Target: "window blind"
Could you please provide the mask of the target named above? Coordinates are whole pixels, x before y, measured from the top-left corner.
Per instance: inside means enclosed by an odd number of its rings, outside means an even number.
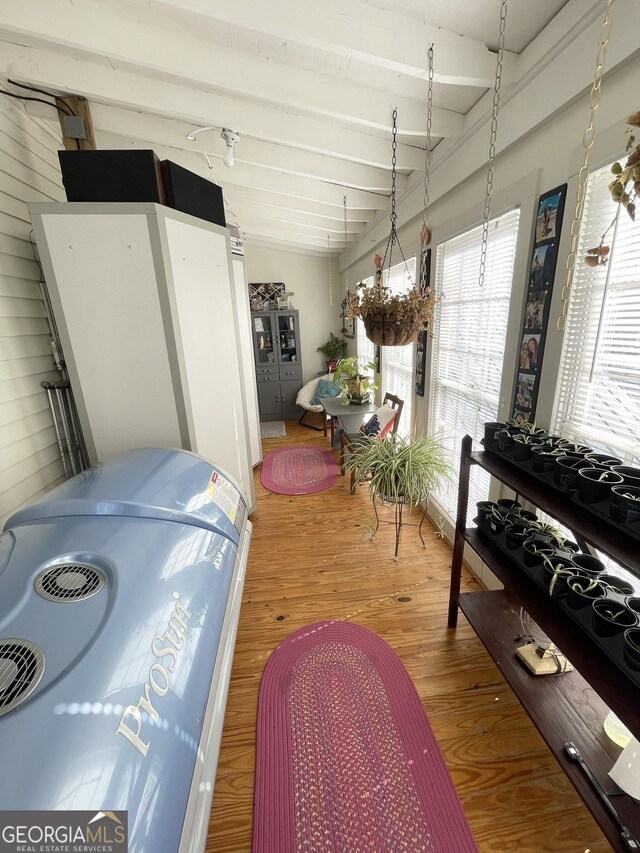
[[[366,335],[364,324],[360,318],[356,318],[356,346],[358,361],[361,366],[369,363],[373,363],[375,355],[375,345]],[[373,368],[362,371],[373,379],[374,372]],[[373,283],[373,277],[367,280],[367,284]]]
[[[570,302],[568,310],[552,424],[553,431],[608,452],[632,465],[640,464],[640,223],[631,220],[624,209],[611,200],[607,185],[613,180],[609,166],[592,173],[588,179]],[[611,248],[608,264],[590,268],[582,262],[588,249],[598,246],[602,235],[615,219],[615,223],[604,240]]]
[[[457,482],[461,439],[468,433],[477,443],[483,436],[483,422],[497,419],[519,218],[519,210],[513,210],[490,222],[485,279],[481,290],[478,281],[483,227],[477,227],[439,245],[437,249],[436,278],[436,293],[442,297],[436,309],[434,323],[433,355],[431,360],[429,434],[439,434],[455,472],[451,483],[442,485],[435,495],[444,512],[453,520],[456,514]],[[470,486],[469,504],[472,509],[477,502],[488,498],[490,476],[486,472],[473,465]]]
[[[415,346],[413,344],[397,347],[382,347],[382,396],[386,393],[394,394],[404,401],[403,409],[398,428],[398,433],[404,436],[408,435],[412,427],[412,409],[415,378]],[[383,278],[384,285],[390,288],[392,294],[400,294],[406,292],[415,285],[416,275],[416,256],[409,258],[406,263],[402,262],[384,271]]]

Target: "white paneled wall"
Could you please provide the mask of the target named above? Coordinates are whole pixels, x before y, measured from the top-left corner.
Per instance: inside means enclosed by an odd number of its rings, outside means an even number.
[[[51,130],[51,124],[26,115],[21,104],[0,96],[0,530],[9,514],[62,479],[62,472],[55,433],[45,391],[40,386],[41,380],[59,380],[50,351],[51,334],[39,288],[40,273],[29,238],[31,227],[26,202],[37,201],[64,200],[56,151],[61,145],[60,137]]]

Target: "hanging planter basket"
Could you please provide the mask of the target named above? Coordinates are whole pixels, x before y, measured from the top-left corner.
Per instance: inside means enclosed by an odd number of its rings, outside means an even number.
[[[345,299],[347,317],[352,318],[359,317],[363,322],[368,339],[378,346],[401,346],[412,344],[417,338],[420,331],[431,326],[434,308],[438,300],[426,287],[422,290],[416,287],[414,275],[410,271],[397,234],[396,192],[397,109],[392,113],[392,176],[390,221],[391,227],[383,257],[377,254],[373,259],[376,269],[375,275],[371,281],[358,283],[355,293],[347,291]],[[392,255],[395,246],[399,250],[406,275],[406,287],[398,292],[397,282],[393,289],[384,282],[390,279],[392,267]],[[423,231],[423,240],[428,238],[429,230],[424,222]],[[421,270],[420,282],[425,280]]]
[[[383,314],[362,317],[367,337],[375,344],[379,346],[401,346],[413,343],[422,327],[420,323],[413,323],[396,320],[392,317]]]

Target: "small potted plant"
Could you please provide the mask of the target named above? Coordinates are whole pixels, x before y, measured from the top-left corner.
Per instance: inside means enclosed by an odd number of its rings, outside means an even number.
[[[607,595],[611,598],[618,601],[624,601],[625,597],[633,595],[634,590],[632,585],[618,576],[609,574],[601,574],[598,579],[604,586],[607,591]]]
[[[584,457],[592,463],[594,467],[611,469],[614,466],[622,465],[622,460],[619,459],[608,454],[589,453]]]
[[[593,578],[585,577],[581,575],[575,575],[567,580],[567,604],[574,609],[582,609],[587,606],[593,601],[597,599],[604,598],[605,592],[603,585]]]
[[[562,489],[569,491],[575,491],[579,485],[579,470],[583,468],[589,468],[593,467],[593,463],[581,456],[572,456],[566,455],[557,457],[554,472],[554,483]]]
[[[581,574],[585,575],[591,579],[596,579],[605,572],[605,567],[601,560],[591,554],[581,553],[575,553],[571,560],[573,564]]]
[[[514,550],[522,546],[524,542],[532,537],[533,533],[528,525],[522,522],[510,520],[513,521],[505,527],[506,543],[507,549]]]
[[[611,494],[611,490],[613,486],[622,485],[623,479],[621,475],[608,469],[602,468],[583,468],[579,470],[579,499],[585,503],[595,503],[606,500]]]
[[[557,595],[562,595],[566,593],[568,579],[576,574],[576,568],[568,561],[556,555],[551,557],[543,557],[544,571],[544,580],[548,587],[550,596]]]
[[[485,445],[492,444],[497,440],[496,435],[499,430],[503,429],[507,429],[507,425],[505,423],[497,422],[484,422],[484,441]]]
[[[628,486],[624,485],[613,486],[611,490],[611,504],[610,511],[613,518],[620,523],[625,524],[640,521],[640,488]]]
[[[344,390],[347,403],[351,403],[359,405],[369,402],[371,397],[371,391],[375,389],[376,385],[367,374],[361,371],[366,370],[373,370],[376,365],[370,363],[360,366],[357,356],[352,356],[339,360],[332,381],[341,383]]]
[[[623,637],[624,641],[624,658],[626,663],[634,670],[640,670],[640,629],[636,628],[628,628],[624,633]]]
[[[348,344],[346,340],[337,336],[330,332],[330,337],[328,341],[315,350],[321,353],[324,357],[326,361],[326,368],[328,373],[335,370],[338,362],[346,357]]]
[[[523,544],[524,555],[523,560],[526,567],[534,567],[539,565],[543,562],[545,558],[550,558],[554,556],[555,550],[549,543],[533,538],[529,538]]]
[[[524,432],[513,436],[514,447],[513,445],[513,460],[520,462],[524,462],[531,458],[533,447],[544,446],[544,439],[540,437]]]
[[[637,623],[637,616],[624,605],[608,598],[600,598],[593,601],[592,605],[593,611],[593,627],[596,634],[603,637],[610,637],[622,633],[626,628],[634,627]]]
[[[539,446],[535,446],[531,448],[532,465],[532,469],[539,473],[544,473],[551,472],[555,469],[557,458],[564,456],[564,452],[559,446],[552,446],[547,443]]]
[[[546,439],[548,435],[547,431],[540,427],[537,427],[536,424],[528,421],[524,421],[519,424],[521,434],[522,434],[541,439]]]

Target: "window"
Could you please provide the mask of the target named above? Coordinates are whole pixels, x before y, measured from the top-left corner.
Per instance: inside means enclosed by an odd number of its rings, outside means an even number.
[[[626,465],[640,464],[640,257],[640,223],[632,221],[621,206],[612,201],[607,188],[611,178],[610,166],[591,173],[588,181],[562,352],[551,431],[572,438],[620,458]],[[599,246],[602,234],[614,223],[604,241],[611,247],[608,264],[590,268],[582,262],[588,249]],[[608,567],[628,580],[639,591],[638,580],[608,557],[598,554]]]
[[[356,318],[356,347],[359,364],[362,366],[369,363],[373,363],[375,356],[375,345],[366,335],[364,324],[360,318]],[[362,372],[373,379],[374,373],[374,369],[369,369]],[[368,284],[373,282],[373,277],[366,281]]]
[[[429,433],[440,435],[456,473],[450,484],[445,484],[434,494],[443,511],[455,519],[457,496],[457,478],[461,439],[468,433],[478,442],[483,436],[483,423],[497,419],[519,218],[519,210],[513,210],[490,222],[484,287],[479,290],[478,281],[483,227],[476,228],[437,246],[436,292],[443,295],[435,312],[430,388]],[[471,506],[489,496],[489,474],[473,466],[469,502]]]
[[[565,333],[552,424],[553,431],[595,447],[622,459],[625,464],[634,465],[640,461],[640,223],[631,220],[624,209],[611,200],[607,186],[611,179],[610,166],[592,173],[588,181]],[[598,246],[602,235],[614,220],[613,226],[604,241],[611,246],[608,264],[589,268],[582,262],[588,249]]]
[[[404,346],[382,348],[382,381],[381,385],[382,395],[386,393],[394,394],[404,401],[404,405],[397,432],[405,437],[410,432],[412,425],[412,408],[415,379],[415,346],[409,344]],[[392,294],[400,294],[405,292],[415,285],[416,275],[416,257],[410,257],[406,263],[402,262],[393,266],[390,270],[385,270],[383,277],[384,285],[390,288]]]

